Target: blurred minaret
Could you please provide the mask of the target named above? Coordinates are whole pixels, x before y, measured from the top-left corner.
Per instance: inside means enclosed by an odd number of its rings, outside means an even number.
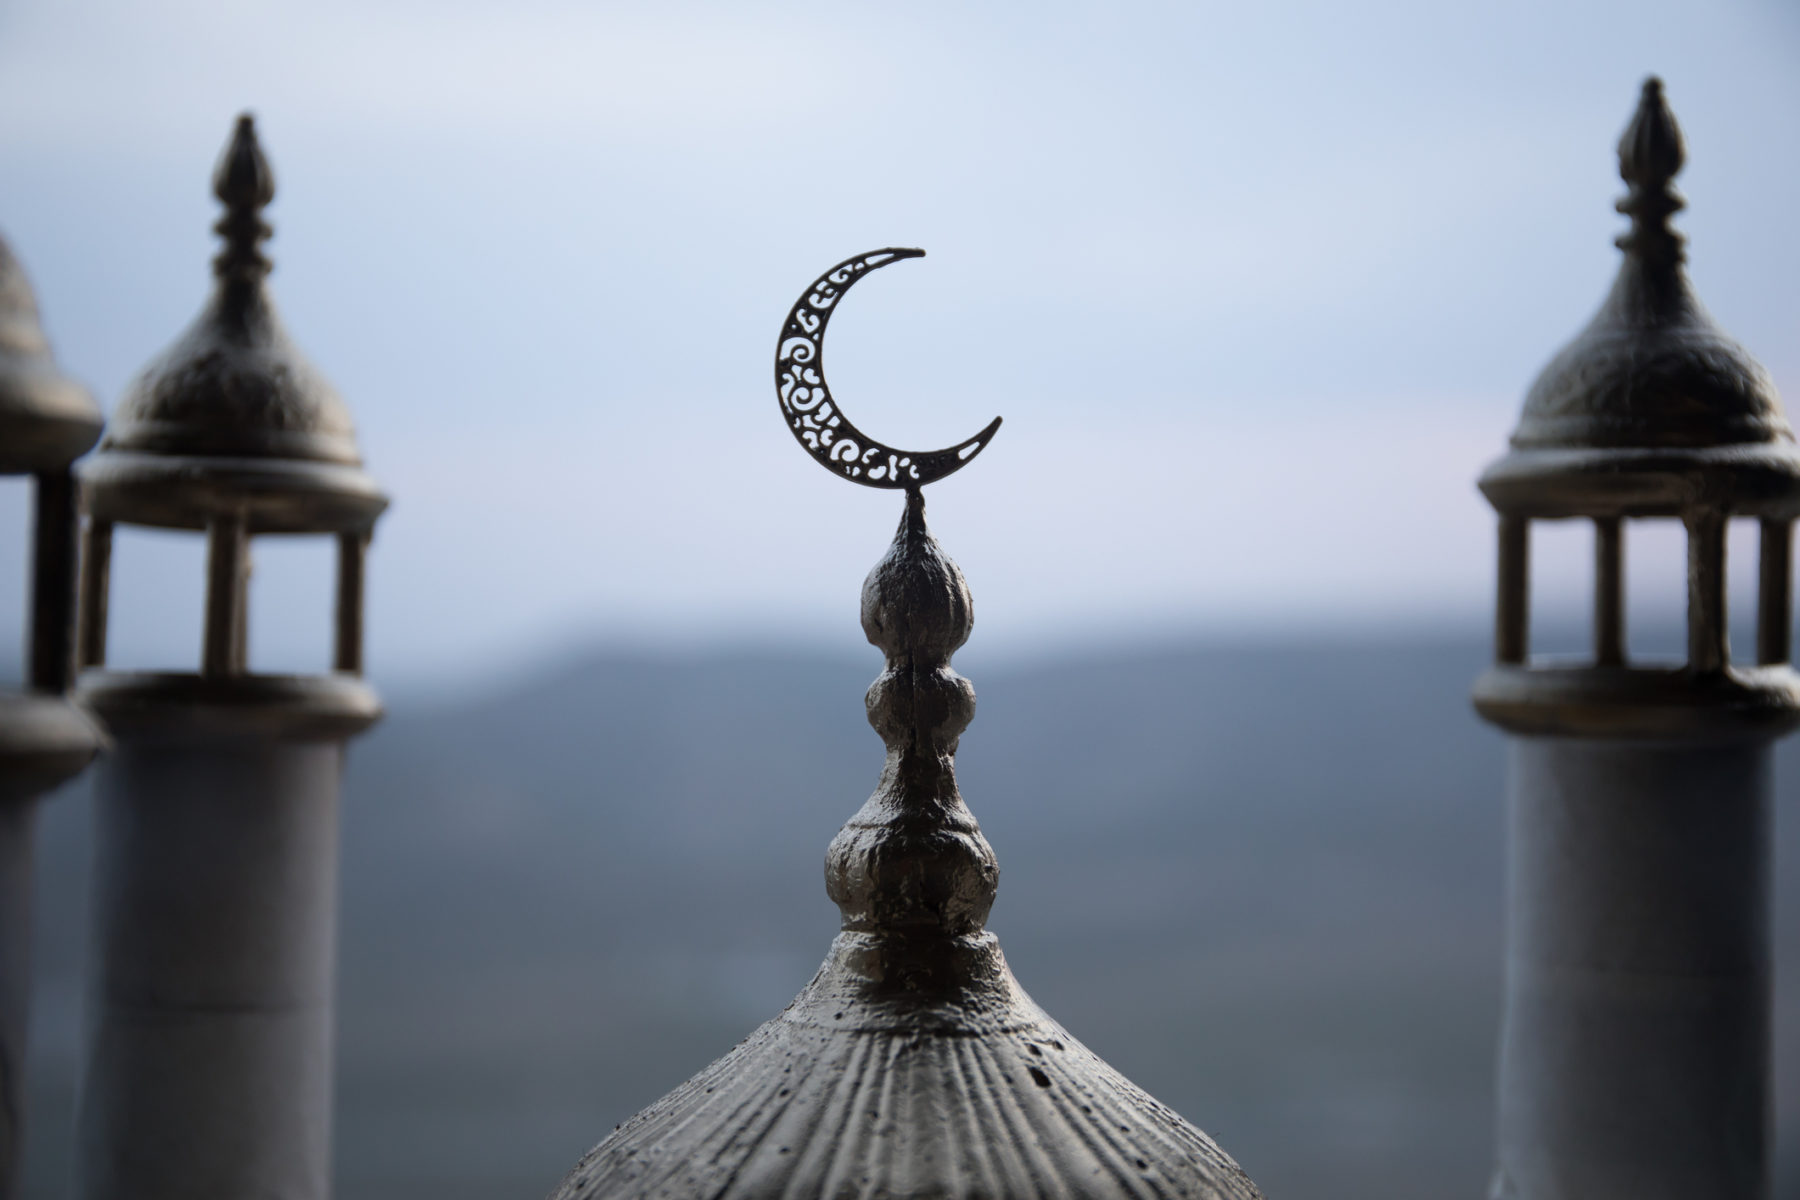
[[[66,699],[73,664],[76,510],[70,463],[94,444],[102,427],[99,410],[85,389],[59,373],[44,336],[31,286],[4,241],[0,241],[0,474],[34,476],[35,515],[31,546],[30,618],[25,637],[25,688],[0,691],[0,1200],[14,1195],[23,1112],[22,1065],[30,987],[30,940],[34,817],[39,796],[84,769],[102,745],[97,728]]]
[[[1683,203],[1670,186],[1684,159],[1681,135],[1653,77],[1618,148],[1631,229],[1617,242],[1625,254],[1612,292],[1588,328],[1555,357],[1532,387],[1508,454],[1485,471],[1480,488],[1500,514],[1496,664],[1474,688],[1480,714],[1510,732],[1506,997],[1500,1047],[1496,1199],[1767,1200],[1770,1186],[1770,844],[1772,743],[1800,723],[1800,679],[1790,665],[1790,526],[1800,507],[1800,453],[1768,375],[1706,315],[1685,277],[1682,240],[1667,223]],[[1528,658],[1527,569],[1530,521],[1588,520],[1596,531],[1592,661],[1548,664]],[[1626,521],[1681,520],[1687,535],[1687,663],[1676,667],[1633,662],[1626,653],[1622,579]],[[1754,662],[1733,662],[1727,635],[1725,530],[1734,515],[1761,523],[1758,635]]]
[[[260,217],[275,188],[248,115],[241,117],[212,182],[225,208],[212,297],[195,323],[127,388],[99,451],[79,472],[88,519],[81,590],[79,697],[104,720],[117,745],[98,777],[96,943],[90,998],[90,1039],[78,1121],[77,1194],[87,1200],[240,1200],[254,1195],[309,1200],[329,1194],[338,795],[344,743],[380,717],[378,698],[361,679],[364,557],[373,525],[387,501],[361,467],[348,410],[285,334],[263,281],[271,268],[260,247],[271,231]],[[109,551],[115,523],[205,532],[209,556],[199,672],[121,672],[105,670]],[[247,586],[253,535],[326,535],[337,540],[338,564],[335,669],[318,675],[253,675],[246,660]]]

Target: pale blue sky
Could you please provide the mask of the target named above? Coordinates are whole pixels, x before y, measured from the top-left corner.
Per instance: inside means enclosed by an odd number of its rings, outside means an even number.
[[[999,413],[1007,424],[979,464],[928,492],[933,524],[976,588],[979,646],[1034,653],[1184,630],[1296,629],[1409,621],[1483,628],[1491,573],[1490,521],[1471,480],[1502,445],[1530,376],[1599,302],[1615,264],[1615,143],[1645,73],[1661,73],[1689,141],[1686,230],[1702,296],[1791,396],[1800,390],[1800,154],[1800,17],[1778,1],[1728,3],[1006,4],[101,3],[13,0],[0,6],[0,225],[33,275],[60,358],[110,406],[133,370],[177,333],[203,298],[212,219],[209,168],[239,108],[255,110],[278,177],[274,285],[294,334],[353,406],[370,468],[396,497],[372,560],[371,664],[394,678],[451,675],[582,640],[763,638],[853,644],[857,587],[898,518],[898,498],[835,482],[800,454],[777,417],[769,364],[786,307],[819,270],[852,253],[895,243],[930,251],[859,286],[832,330],[828,363],[847,412],[883,441],[921,447],[954,443]],[[114,640],[122,662],[186,663],[199,643],[200,549],[138,538],[121,547]],[[323,548],[260,551],[252,657],[263,667],[323,663],[330,594]],[[1573,604],[1581,547],[1550,538],[1547,595]]]

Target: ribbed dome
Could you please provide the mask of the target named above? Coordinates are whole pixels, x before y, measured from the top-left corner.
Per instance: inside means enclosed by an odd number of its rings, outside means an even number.
[[[4,240],[0,238],[0,472],[17,473],[63,467],[91,447],[101,430],[101,414],[88,392],[58,369],[43,331],[35,296],[23,269]]]
[[[788,1008],[719,1061],[629,1121],[591,1151],[552,1195],[557,1200],[632,1198],[834,1198],[1191,1197],[1197,1200],[1253,1200],[1261,1195],[1243,1171],[1204,1133],[1129,1083],[1043,1013],[1013,979],[994,936],[982,928],[998,884],[996,859],[955,786],[953,753],[974,712],[974,690],[948,664],[971,630],[971,600],[963,577],[926,530],[921,492],[912,490],[895,542],[864,585],[862,626],[888,662],[866,697],[870,722],[888,745],[887,762],[874,794],[834,840],[827,856],[827,886],[844,922],[821,971]]]
[[[842,934],[821,972],[786,1011],[677,1090],[633,1118],[584,1158],[554,1196],[573,1197],[1069,1197],[1258,1197],[1249,1178],[1206,1134],[1151,1098],[1066,1033],[1025,995],[1014,980],[991,933],[969,939],[960,990],[919,994],[904,982],[875,978],[870,968],[881,959],[859,935]]]

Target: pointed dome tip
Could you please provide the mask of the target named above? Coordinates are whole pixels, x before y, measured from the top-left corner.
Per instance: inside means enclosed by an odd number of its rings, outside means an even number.
[[[1662,80],[1651,74],[1643,83],[1637,108],[1619,143],[1620,176],[1628,183],[1651,189],[1663,188],[1681,169],[1685,160],[1685,148],[1681,132],[1664,94]]]
[[[1614,206],[1632,219],[1631,230],[1615,241],[1627,254],[1662,268],[1677,267],[1684,260],[1683,238],[1669,227],[1669,219],[1686,205],[1671,183],[1686,161],[1683,137],[1665,98],[1661,78],[1651,74],[1642,85],[1639,102],[1617,145],[1619,175],[1628,185],[1628,194]]]
[[[213,178],[213,193],[231,210],[260,209],[272,201],[275,189],[273,172],[260,146],[253,113],[247,110],[237,115],[231,136],[216,165]]]
[[[1685,238],[1671,227],[1671,219],[1686,203],[1671,183],[1683,160],[1683,139],[1657,76],[1643,81],[1640,101],[1618,145],[1620,172],[1630,187],[1615,207],[1631,219],[1630,229],[1614,241],[1625,254],[1608,298],[1587,328],[1557,354],[1533,383],[1511,442],[1515,450],[1644,451],[1711,452],[1721,447],[1793,446],[1793,434],[1769,374],[1707,316],[1685,273]],[[1643,464],[1610,466],[1578,487],[1595,498],[1625,475],[1679,469]],[[1530,465],[1518,479],[1538,478]]]

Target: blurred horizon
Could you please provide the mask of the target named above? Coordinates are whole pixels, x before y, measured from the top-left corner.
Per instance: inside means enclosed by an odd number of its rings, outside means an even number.
[[[1212,1134],[1271,1196],[1425,1200],[1480,1193],[1491,1164],[1494,1059],[1500,998],[1504,738],[1467,705],[1468,682],[1489,656],[1484,636],[1444,640],[1161,648],[1006,668],[959,654],[981,699],[956,764],[962,792],[1001,860],[1000,894],[990,924],[1024,988],[1062,1025],[1144,1089]],[[392,692],[389,717],[350,747],[343,799],[336,1178],[342,1200],[455,1200],[544,1193],[590,1144],[779,1012],[814,971],[838,923],[819,870],[827,842],[875,785],[883,754],[860,703],[879,656],[863,653],[570,654],[556,668],[469,696]],[[25,1197],[47,1200],[65,1191],[79,1056],[91,845],[90,775],[46,803],[41,818]],[[1775,1196],[1800,1186],[1800,830],[1800,739],[1779,746],[1773,880]]]

